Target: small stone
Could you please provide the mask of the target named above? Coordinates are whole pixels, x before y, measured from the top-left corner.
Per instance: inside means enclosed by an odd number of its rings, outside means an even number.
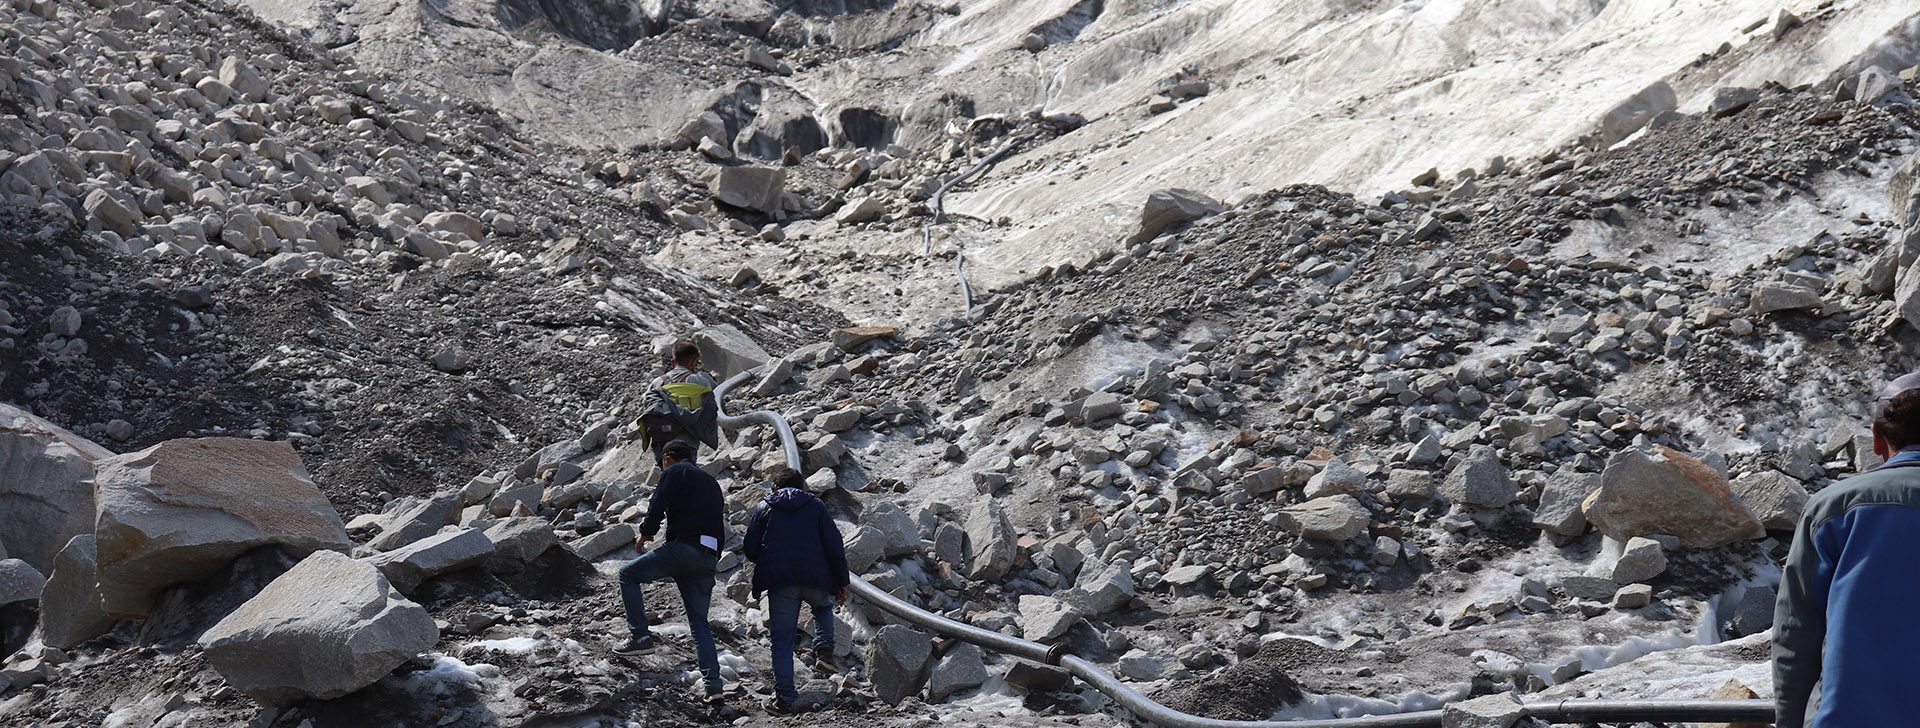
[[[1744,475],[1730,482],[1729,486],[1741,501],[1760,521],[1763,527],[1773,532],[1796,529],[1809,497],[1807,491],[1800,481],[1779,471],[1768,470]]]
[[[1513,693],[1502,693],[1448,704],[1442,710],[1442,728],[1511,728],[1527,714],[1524,706]]]
[[[48,325],[54,334],[64,337],[72,337],[78,334],[83,324],[82,314],[72,306],[59,306],[51,313],[47,320]]]
[[[847,225],[869,222],[877,219],[886,212],[886,204],[881,200],[874,197],[863,197],[848,202],[836,213],[835,218],[840,224]]]
[[[1723,87],[1715,89],[1709,109],[1713,117],[1721,118],[1737,114],[1760,99],[1760,93],[1757,89],[1741,87]]]
[[[1652,602],[1653,588],[1646,584],[1631,584],[1621,588],[1613,595],[1612,604],[1615,609],[1636,609],[1648,606]]]
[[[1439,487],[1439,494],[1457,504],[1487,508],[1503,508],[1512,503],[1519,489],[1491,447],[1478,446],[1473,448],[1466,458],[1448,474]]]
[[[432,365],[441,372],[456,373],[464,371],[470,367],[472,362],[469,354],[459,347],[447,347],[436,352],[431,358]]]
[[[1371,519],[1371,512],[1354,497],[1343,494],[1321,498],[1284,508],[1279,513],[1281,528],[1302,538],[1338,542],[1357,537],[1366,531]]]
[[[1066,634],[1073,625],[1086,615],[1085,609],[1070,600],[1030,594],[1020,596],[1018,604],[1021,617],[1022,633],[1026,639],[1038,642],[1049,642]]]
[[[1654,577],[1664,572],[1668,565],[1664,551],[1659,542],[1644,537],[1635,537],[1628,540],[1623,549],[1622,554],[1613,567],[1611,577],[1614,582],[1623,584],[1641,582]]]

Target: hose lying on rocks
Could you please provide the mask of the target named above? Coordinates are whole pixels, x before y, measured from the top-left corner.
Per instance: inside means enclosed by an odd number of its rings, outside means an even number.
[[[1442,710],[1335,719],[1292,721],[1244,721],[1207,718],[1178,711],[1140,693],[1094,663],[1069,653],[1066,645],[1050,646],[960,622],[919,608],[852,574],[849,584],[852,595],[889,614],[928,631],[1002,653],[1064,669],[1140,719],[1163,728],[1442,728]],[[1662,722],[1770,723],[1774,718],[1773,702],[1762,699],[1624,700],[1596,700],[1522,701],[1526,716],[1556,724]],[[733,416],[725,413],[725,393],[764,370],[764,364],[727,378],[715,391],[719,424],[733,429],[756,423],[771,425],[778,433],[789,467],[802,471],[801,453],[791,427],[781,415],[770,410],[756,410]]]
[[[930,199],[935,213],[923,226],[923,255],[931,255],[931,225],[944,222],[944,195],[952,188],[964,183],[985,170],[988,166],[1009,154],[1020,144],[1030,139],[1031,135],[1023,135],[1012,140],[998,150],[987,156],[959,175],[942,184]],[[963,311],[972,310],[972,292],[964,270],[965,251],[956,251],[955,270],[962,289],[963,299]]]

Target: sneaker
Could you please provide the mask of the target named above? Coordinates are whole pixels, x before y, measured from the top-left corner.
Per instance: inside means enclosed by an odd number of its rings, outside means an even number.
[[[797,701],[787,701],[776,696],[767,700],[764,704],[766,709],[770,713],[778,715],[790,715],[805,712]]]
[[[816,676],[830,676],[838,673],[838,668],[832,657],[822,657],[814,654],[805,657],[805,663],[815,672]]]
[[[722,686],[706,685],[705,684],[702,701],[710,705],[722,703],[725,695],[725,690]]]
[[[632,637],[614,649],[615,654],[633,656],[650,654],[657,649],[657,645],[650,635]]]

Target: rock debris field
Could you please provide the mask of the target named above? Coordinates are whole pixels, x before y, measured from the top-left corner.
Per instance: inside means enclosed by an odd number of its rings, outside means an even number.
[[[730,431],[702,460],[726,490],[730,528],[710,616],[730,689],[714,704],[695,698],[692,645],[677,601],[654,589],[664,650],[640,658],[613,654],[625,623],[612,573],[628,558],[658,472],[633,423],[664,346],[687,336],[721,378],[746,372],[727,409],[779,411],[795,428],[808,483],[836,515],[858,578],[930,612],[1069,650],[1176,709],[1220,719],[1321,718],[1445,708],[1450,726],[1527,725],[1514,699],[1765,697],[1777,568],[1808,495],[1875,464],[1865,408],[1882,380],[1915,368],[1920,325],[1916,70],[1869,55],[1816,83],[1715,85],[1687,112],[1670,103],[1560,147],[1420,174],[1382,195],[1297,184],[1220,199],[1177,185],[1146,195],[1107,244],[1015,270],[972,246],[1018,234],[1020,221],[945,214],[940,191],[1009,158],[1030,178],[1035,151],[1104,132],[1101,119],[1055,110],[990,113],[954,102],[906,120],[843,114],[823,125],[771,87],[732,91],[626,147],[586,146],[550,121],[553,90],[516,97],[408,76],[365,18],[317,26],[222,1],[0,0],[0,588],[0,724],[30,726],[1127,726],[1137,720],[1064,671],[926,633],[857,600],[838,611],[832,666],[800,674],[821,712],[771,716],[768,628],[738,541],[784,450],[765,424]],[[936,38],[962,10],[916,3],[799,3],[792,16],[689,2],[655,15],[582,4],[565,15],[503,1],[447,4],[438,34],[485,13],[548,59],[600,57],[703,85],[888,58],[894,22]],[[1201,69],[1140,100],[1164,114],[1211,92]],[[1758,33],[1826,32],[1837,9],[1771,15]],[[1076,42],[1072,21],[1009,37],[1028,52]]]

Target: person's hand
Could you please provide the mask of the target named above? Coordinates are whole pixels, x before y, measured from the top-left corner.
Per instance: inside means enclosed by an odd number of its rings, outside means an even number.
[[[849,591],[847,587],[841,587],[836,590],[834,597],[836,606],[844,606],[848,600],[849,596]]]
[[[643,538],[637,538],[634,543],[635,550],[638,552],[643,553],[647,550],[647,539]]]

